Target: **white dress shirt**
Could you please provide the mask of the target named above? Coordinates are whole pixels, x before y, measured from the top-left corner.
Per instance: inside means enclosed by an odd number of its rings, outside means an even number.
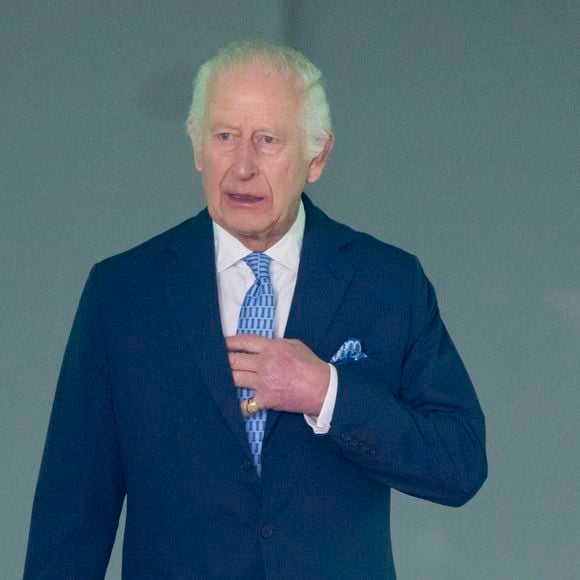
[[[214,221],[213,226],[214,235],[218,293],[221,323],[224,336],[232,336],[236,334],[240,310],[246,293],[256,280],[251,268],[242,259],[252,251]],[[305,212],[301,202],[297,218],[288,232],[274,245],[265,252],[271,259],[270,275],[275,295],[275,308],[274,337],[283,337],[286,327],[296,283],[305,224]],[[329,364],[330,370],[329,387],[320,414],[316,417],[304,415],[306,421],[316,434],[324,434],[329,431],[336,399],[338,385],[337,372],[333,365]]]

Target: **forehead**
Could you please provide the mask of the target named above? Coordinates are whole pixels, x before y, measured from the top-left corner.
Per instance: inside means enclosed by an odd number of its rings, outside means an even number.
[[[262,121],[275,122],[287,125],[297,124],[298,116],[303,100],[304,92],[298,85],[296,80],[257,66],[248,64],[238,66],[232,69],[219,72],[209,81],[207,95],[207,111],[210,123],[231,122]]]

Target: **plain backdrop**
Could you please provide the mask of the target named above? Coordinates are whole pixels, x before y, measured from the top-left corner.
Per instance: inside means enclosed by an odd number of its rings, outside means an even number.
[[[579,169],[580,3],[576,0],[383,0],[349,1],[103,0],[3,1],[0,7],[0,578],[10,580],[22,574],[33,495],[61,358],[84,281],[93,262],[131,247],[195,214],[205,205],[184,126],[194,72],[220,46],[234,39],[262,36],[285,42],[305,52],[324,71],[338,139],[325,175],[308,193],[329,215],[418,255],[437,290],[443,316],[475,383],[487,417],[490,476],[482,491],[464,509],[447,508],[393,493],[392,535],[400,580],[576,579],[580,568],[580,347],[580,173]],[[107,578],[120,579],[121,526]]]

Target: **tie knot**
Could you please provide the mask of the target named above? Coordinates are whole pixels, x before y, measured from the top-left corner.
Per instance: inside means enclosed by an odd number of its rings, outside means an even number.
[[[244,257],[244,261],[249,265],[253,272],[257,280],[264,279],[269,279],[269,269],[271,258],[262,252],[254,252]]]

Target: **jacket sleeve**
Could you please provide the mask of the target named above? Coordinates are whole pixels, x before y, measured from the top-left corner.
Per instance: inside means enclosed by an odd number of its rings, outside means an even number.
[[[91,272],[83,293],[66,349],[55,396],[33,507],[24,576],[25,580],[36,578],[72,578],[95,579],[104,577],[115,536],[125,491],[113,405],[107,368],[107,358],[100,321],[97,265]]]
[[[374,479],[407,494],[452,506],[461,506],[477,492],[487,475],[484,417],[469,377],[440,317],[434,290],[415,258],[408,338],[403,352],[385,350],[384,357],[390,360],[377,361],[372,357],[338,367],[338,394],[329,435],[332,441],[347,458],[357,463]],[[394,370],[386,380],[383,371],[387,366]]]

